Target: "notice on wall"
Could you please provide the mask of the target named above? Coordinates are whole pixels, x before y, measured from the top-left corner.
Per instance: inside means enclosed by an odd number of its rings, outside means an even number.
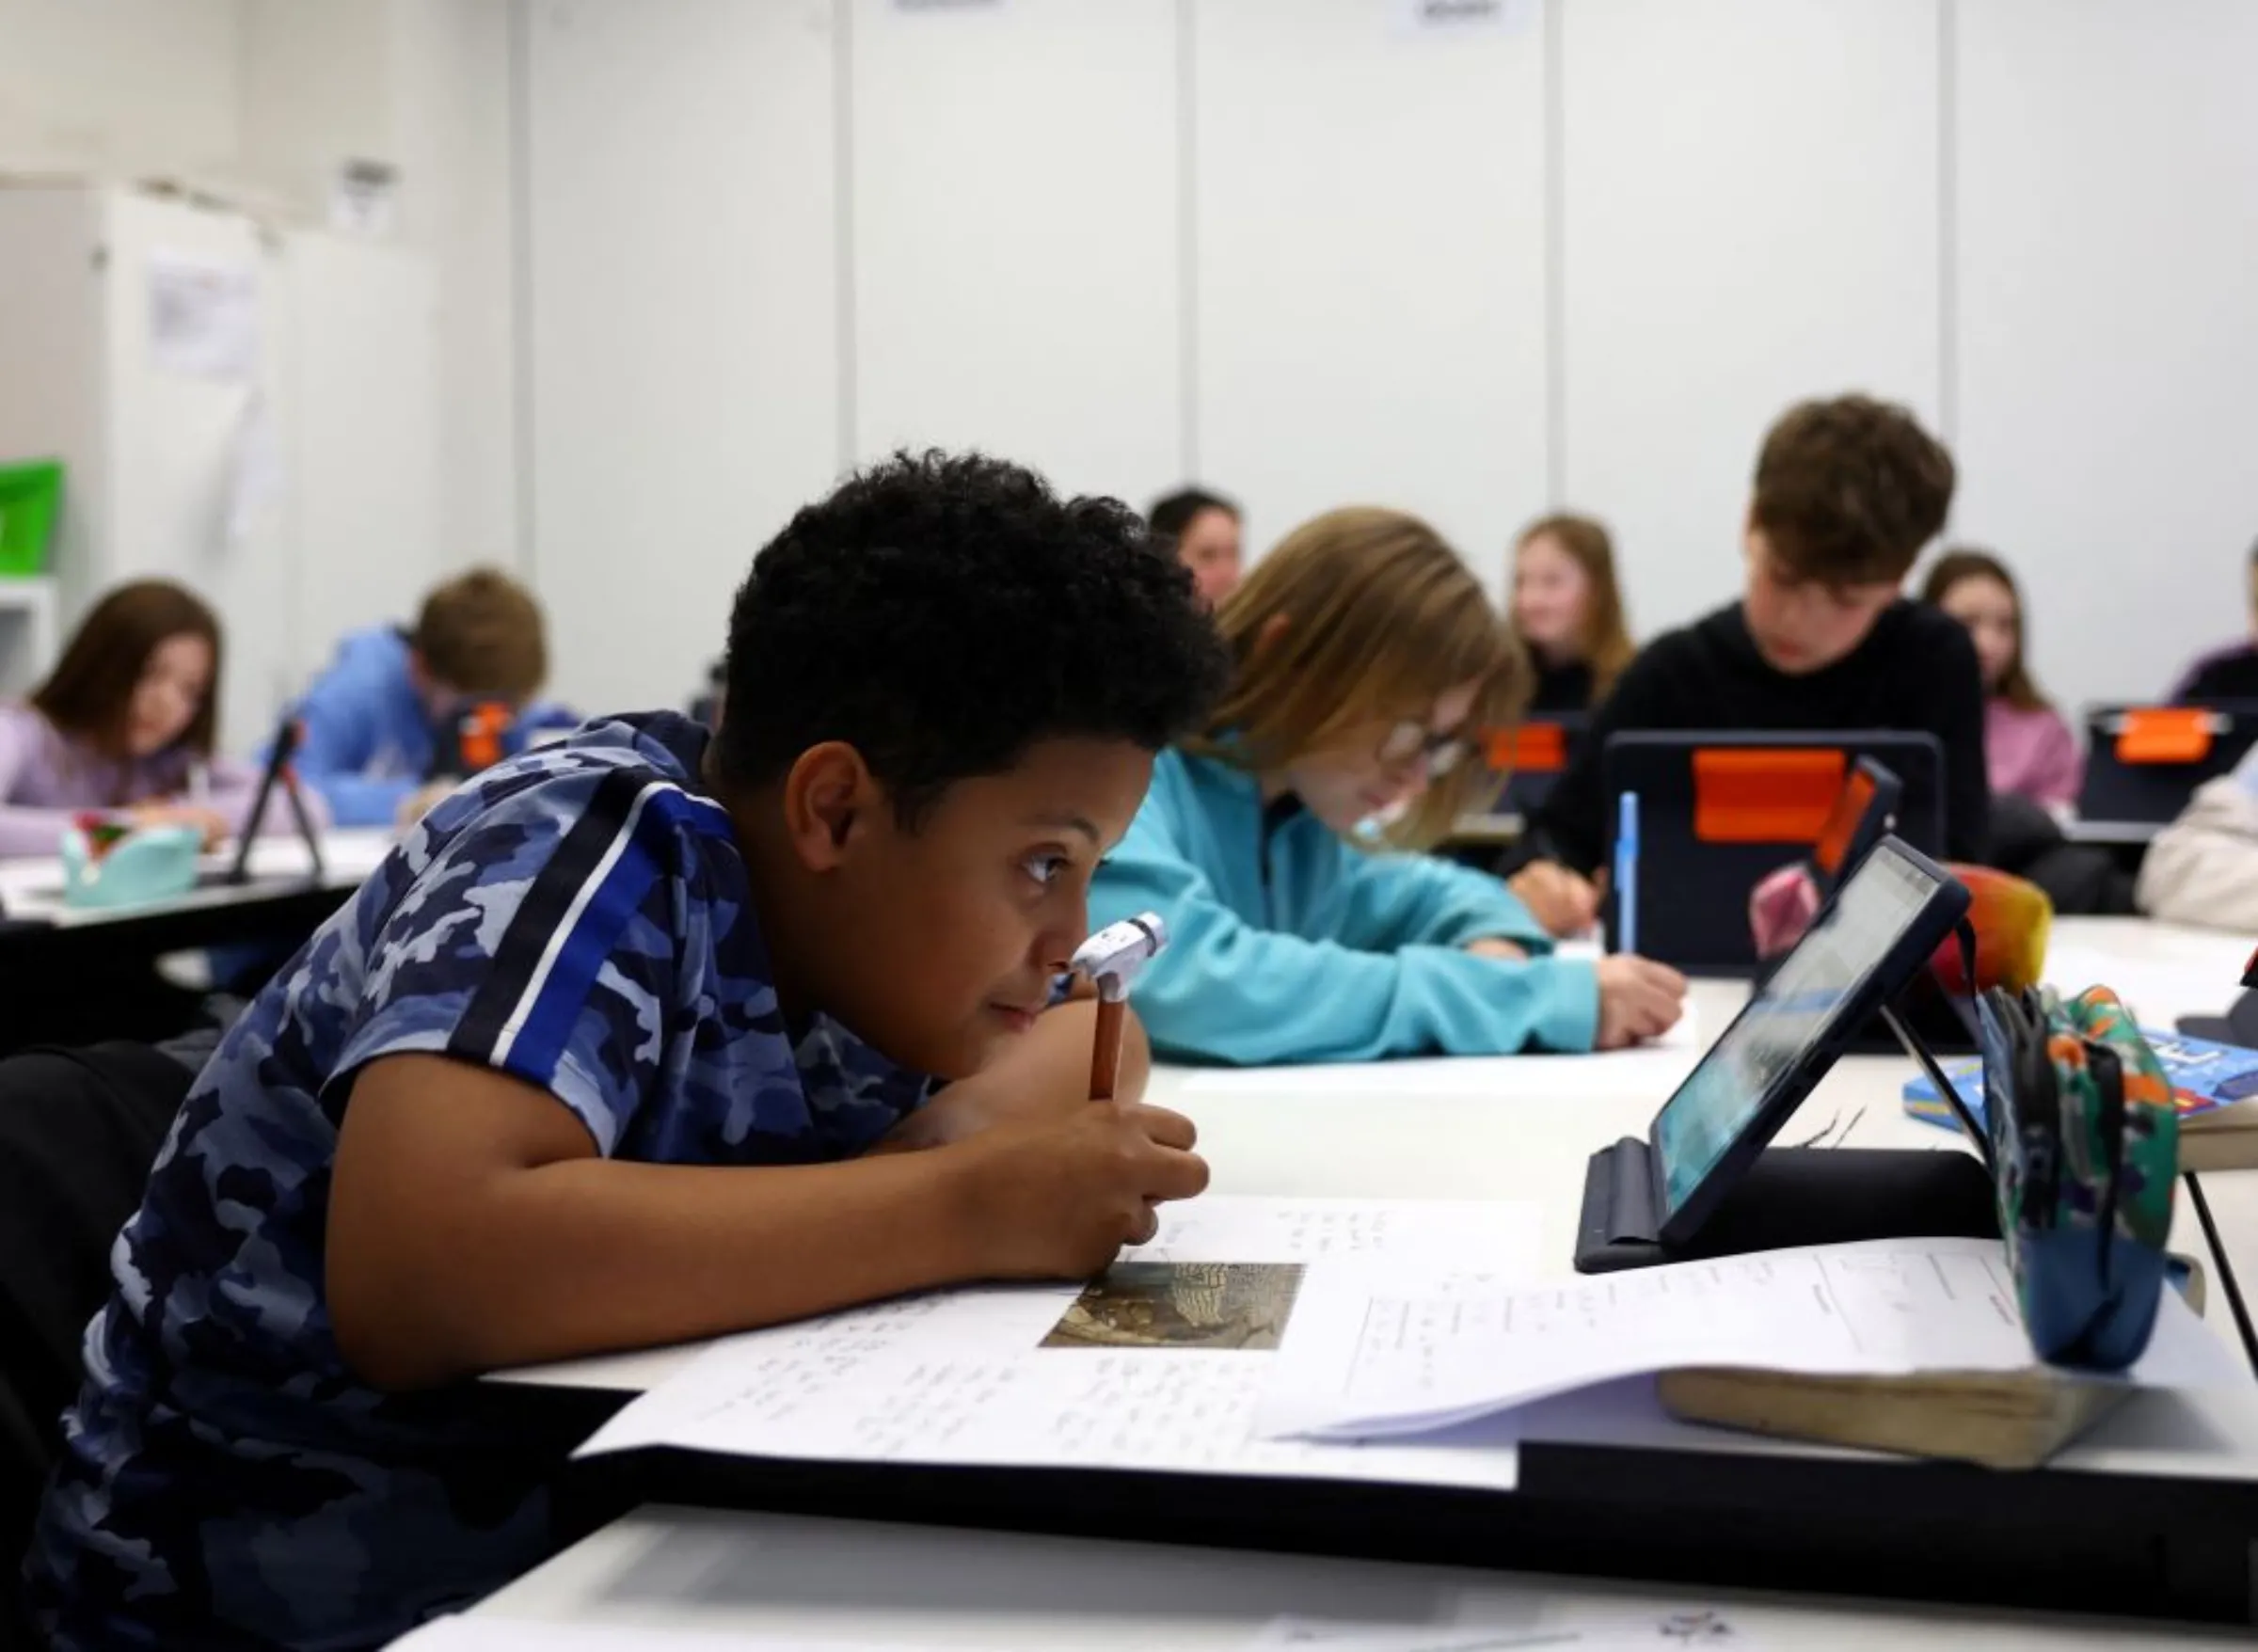
[[[269,519],[282,499],[285,480],[279,436],[274,416],[265,395],[255,389],[247,400],[234,437],[228,482],[225,532],[228,546],[240,548]]]
[[[256,374],[259,351],[259,295],[257,269],[160,249],[151,256],[149,270],[150,343],[153,366],[166,373],[226,382],[249,383]]]
[[[1428,38],[1524,32],[1535,26],[1542,0],[1391,0],[1393,28],[1397,34]]]

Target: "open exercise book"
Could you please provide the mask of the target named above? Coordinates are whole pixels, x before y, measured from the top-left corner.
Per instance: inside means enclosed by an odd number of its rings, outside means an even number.
[[[1534,1287],[1433,1265],[1380,1268],[1354,1259],[1309,1270],[1260,1413],[1262,1431],[1279,1438],[1388,1439],[1457,1428],[1554,1396],[1663,1371],[1719,1368],[1846,1376],[2018,1372],[2035,1364],[2000,1242],[1936,1237],[1818,1247],[1668,1265]],[[2123,1380],[2156,1388],[2242,1387],[2250,1380],[2235,1357],[2173,1291],[2166,1291],[2149,1349]]]
[[[1087,1287],[994,1287],[927,1294],[719,1342],[608,1422],[580,1454],[658,1446],[745,1456],[1287,1476],[1513,1488],[1519,1406],[1667,1370],[1724,1368],[1842,1375],[2010,1372],[2033,1364],[1998,1241],[1913,1239],[1785,1250],[1539,1285],[1535,1209],[1512,1203],[1210,1199],[1168,1207],[1160,1235]],[[2249,1379],[2226,1346],[2169,1290],[2147,1354],[2124,1380],[2162,1388],[2242,1387]]]
[[[1758,1642],[1720,1612],[1705,1610],[1658,1612],[1621,1606],[1555,1605],[1538,1599],[1504,1622],[1424,1624],[1337,1623],[1291,1618],[1274,1620],[1248,1641],[1234,1639],[1243,1652],[1282,1652],[1296,1647],[1317,1652],[1630,1652],[1637,1648],[1681,1652],[1694,1645],[1724,1652],[1758,1652]],[[787,1634],[571,1624],[541,1620],[517,1620],[485,1612],[442,1618],[393,1644],[396,1652],[938,1652],[931,1643],[809,1640]],[[1196,1630],[1201,1646],[1232,1644]],[[1164,1626],[1181,1635],[1183,1622]]]
[[[1503,1285],[1537,1278],[1539,1221],[1534,1206],[1503,1202],[1301,1200],[1212,1196],[1166,1208],[1155,1242],[1130,1251],[1096,1284],[978,1288],[909,1297],[716,1342],[675,1376],[621,1410],[583,1449],[585,1454],[656,1445],[741,1455],[993,1466],[1034,1466],[1352,1479],[1513,1488],[1518,1461],[1509,1438],[1497,1430],[1368,1451],[1261,1438],[1254,1415],[1307,1271],[1329,1258],[1364,1257],[1394,1266],[1471,1268]]]

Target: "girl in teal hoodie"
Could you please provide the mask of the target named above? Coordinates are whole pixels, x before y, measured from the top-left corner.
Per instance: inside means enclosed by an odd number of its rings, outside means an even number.
[[[1254,567],[1216,615],[1234,659],[1234,679],[1207,737],[1159,755],[1148,796],[1126,836],[1099,870],[1089,899],[1093,926],[1153,909],[1168,920],[1171,944],[1139,977],[1136,1003],[1157,1055],[1249,1065],[1619,1046],[1664,1032],[1679,1015],[1686,983],[1666,967],[1629,956],[1588,962],[1553,958],[1549,934],[1497,878],[1415,851],[1438,842],[1480,786],[1496,784],[1480,758],[1483,733],[1508,726],[1528,696],[1530,669],[1509,629],[1457,554],[1422,521],[1392,511],[1355,507],[1328,513],[1295,531]]]

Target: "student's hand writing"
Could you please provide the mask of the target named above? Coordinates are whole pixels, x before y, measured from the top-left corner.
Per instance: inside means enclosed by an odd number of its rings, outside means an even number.
[[[967,1210],[981,1276],[1003,1279],[1079,1279],[1093,1276],[1111,1262],[1122,1247],[1148,1241],[1157,1229],[1156,1203],[1197,1196],[1208,1184],[1209,1168],[1192,1150],[1197,1135],[1191,1120],[1174,1112],[1139,1104],[1089,1102],[1065,1119],[1045,1119],[997,1126],[946,1151],[962,1154],[969,1181]]]
[[[1483,937],[1466,943],[1463,949],[1476,956],[1512,961],[1526,961],[1528,955],[1526,949],[1516,943],[1494,937]]]
[[[1508,887],[1544,929],[1556,938],[1571,938],[1587,932],[1597,921],[1599,893],[1591,882],[1555,862],[1537,861],[1524,867],[1508,881]]]
[[[211,808],[192,804],[169,802],[150,802],[135,806],[130,812],[135,829],[169,826],[184,826],[194,828],[201,834],[203,850],[212,850],[230,832],[230,823],[225,816]]]
[[[1596,1045],[1600,1050],[1619,1049],[1663,1034],[1679,1020],[1688,985],[1685,977],[1670,967],[1637,956],[1618,954],[1601,959],[1597,965],[1599,999],[1598,1025]]]

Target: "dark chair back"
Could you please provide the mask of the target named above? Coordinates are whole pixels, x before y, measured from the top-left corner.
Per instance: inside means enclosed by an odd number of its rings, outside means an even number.
[[[111,1042],[75,1050],[37,1049],[0,1059],[0,1644],[20,1617],[19,1573],[44,1481],[60,1447],[60,1417],[77,1392],[84,1329],[110,1294],[109,1256],[116,1235],[141,1201],[149,1172],[196,1072],[176,1056],[145,1043]]]

